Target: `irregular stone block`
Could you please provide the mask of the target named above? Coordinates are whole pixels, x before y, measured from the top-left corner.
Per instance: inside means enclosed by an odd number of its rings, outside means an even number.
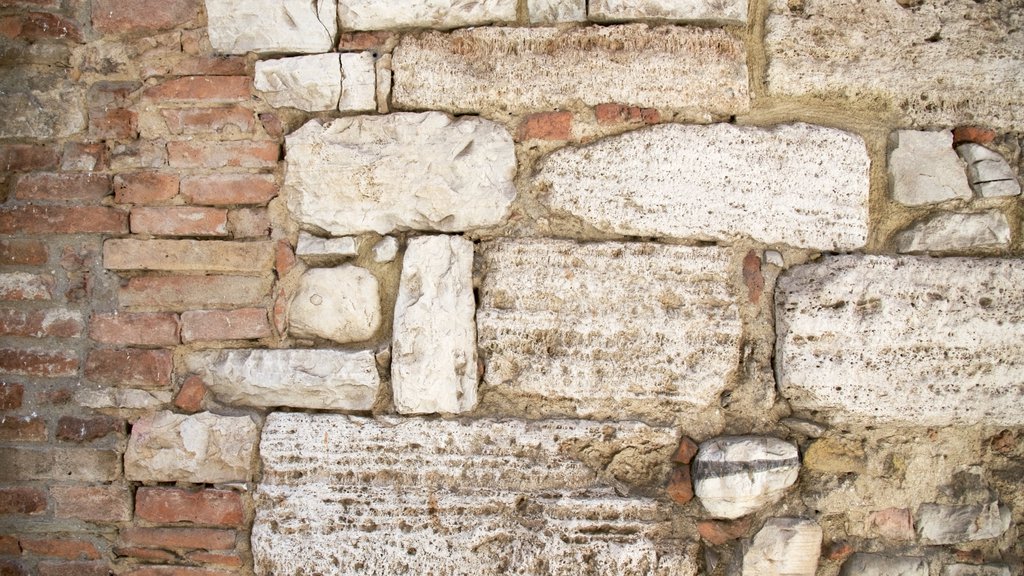
[[[708,240],[729,240],[739,237],[751,237],[758,241],[831,251],[856,250],[866,243],[868,223],[869,161],[863,139],[843,131],[804,124],[784,125],[769,130],[725,124],[702,126],[673,124],[647,128],[604,139],[584,147],[559,149],[542,161],[535,184],[552,209],[574,215],[601,230],[620,234]]]
[[[727,250],[637,243],[580,243],[560,240],[503,240],[486,245],[482,253],[481,305],[477,316],[480,347],[485,353],[484,384],[489,393],[519,400],[541,412],[613,419],[655,411],[671,413],[712,408],[739,362],[741,326],[734,296],[729,289],[731,255]]]
[[[156,409],[169,403],[173,397],[170,391],[154,391],[134,389],[108,388],[100,390],[80,390],[75,393],[74,398],[76,404],[87,407],[97,409],[151,410]]]
[[[384,2],[377,0],[339,0],[339,20],[344,30],[380,30],[400,28],[454,28],[495,23],[510,23],[516,20],[517,0],[481,0],[469,2],[457,0],[406,0],[400,3]]]
[[[345,53],[340,55],[343,80],[340,100],[338,104],[338,109],[343,112],[375,112],[377,107],[376,68],[373,54],[369,52]]]
[[[380,295],[378,281],[369,271],[353,265],[343,265],[335,268],[316,268],[308,270],[300,277],[298,287],[289,307],[289,334],[298,337],[319,337],[343,343],[367,340],[373,337],[381,323]]]
[[[823,533],[821,527],[812,520],[800,518],[770,518],[743,552],[742,571],[743,576],[814,576],[817,568]]]
[[[706,510],[714,517],[731,519],[741,517],[780,500],[788,488],[797,480],[800,464],[796,446],[777,438],[756,436],[716,437],[702,443],[693,464],[693,474],[695,493]]]
[[[554,24],[566,22],[581,22],[586,21],[586,0],[528,0],[528,11],[531,24]]]
[[[250,350],[209,350],[190,353],[185,360],[187,368],[200,376],[220,402],[257,407],[288,406],[298,408],[352,410],[370,410],[375,400],[380,382],[373,355],[370,351],[351,352],[335,350],[293,349],[254,349]]]
[[[942,576],[1011,576],[1009,568],[1003,565],[983,565],[961,564],[953,564],[943,567]]]
[[[1024,273],[1017,260],[862,256],[825,257],[818,262],[792,268],[778,279],[776,299],[777,338],[776,365],[779,389],[795,410],[817,411],[833,422],[887,423],[920,426],[968,425],[983,421],[994,426],[1018,426],[1024,423],[1024,412],[1018,403],[1004,400],[1019,395],[1024,377],[1024,358],[1017,343],[1024,337],[1024,322],[1017,313],[1024,304]]]
[[[258,428],[249,416],[235,417],[221,416],[206,412],[190,415],[184,415],[162,411],[144,416],[134,423],[124,458],[125,476],[131,481],[162,482],[221,483],[250,480],[254,469]]]
[[[996,501],[981,505],[958,505],[922,504],[917,510],[917,531],[922,543],[934,545],[952,544],[999,537],[1010,528],[1011,520],[1010,509]]]
[[[475,28],[446,33],[436,32],[404,36],[393,55],[394,83],[391,102],[398,109],[440,109],[458,114],[486,111],[521,112],[558,109],[581,104],[588,106],[611,102],[644,107],[681,109],[698,116],[738,114],[749,109],[748,79],[744,43],[721,30],[675,27],[648,28],[645,24],[564,29],[503,27]]]
[[[442,113],[430,112],[340,118],[324,126],[314,119],[286,138],[287,168],[285,179],[289,210],[301,224],[322,229],[338,236],[372,231],[383,234],[399,229],[457,231],[499,224],[505,217],[516,194],[512,181],[516,166],[513,140],[506,130],[495,123],[475,117],[452,118]]]
[[[903,123],[917,126],[981,124],[995,129],[1024,129],[1024,112],[1018,104],[1024,97],[1024,87],[1019,72],[1024,66],[1024,36],[1012,34],[1017,6],[1010,0],[979,4],[971,0],[949,0],[939,4],[884,0],[770,0],[766,27],[767,83],[769,93],[778,96],[844,98],[863,103],[873,103],[873,109],[892,108],[902,113]]]
[[[254,87],[268,104],[275,107],[290,107],[310,112],[314,111],[333,110],[338,106],[342,90],[342,71],[338,53],[330,53],[255,62]]]
[[[996,209],[979,213],[940,213],[914,225],[896,235],[896,250],[901,253],[930,252],[960,252],[977,249],[1004,249],[1009,246],[1011,233],[1006,215]]]
[[[839,576],[929,576],[929,569],[926,560],[918,557],[888,556],[879,554],[855,553],[843,565]]]
[[[471,240],[456,236],[431,236],[411,239],[406,250],[395,309],[392,345],[392,384],[396,409],[401,413],[458,413],[472,410],[477,404],[477,365],[475,311],[472,276],[474,249]]]
[[[231,54],[244,54],[248,52],[319,53],[332,51],[337,31],[337,6],[335,0],[205,0],[208,19],[208,31],[211,44],[216,52]]]
[[[372,250],[375,262],[382,263],[392,262],[397,256],[399,248],[399,243],[396,237],[390,236],[386,236],[375,244]]]
[[[295,252],[303,261],[312,266],[334,265],[347,258],[358,256],[358,243],[356,237],[326,238],[317,237],[304,232],[300,232]]]
[[[965,172],[965,166],[952,147],[952,133],[948,130],[936,132],[902,130],[893,134],[892,139],[895,146],[889,156],[889,175],[893,198],[904,205],[915,206],[936,203],[956,198],[969,199],[972,195]]]
[[[57,67],[14,66],[4,68],[0,78],[0,114],[4,119],[0,124],[0,138],[23,138],[46,139],[65,138],[86,129],[85,96],[82,86],[68,79],[66,72]]]
[[[640,496],[620,497],[611,486],[658,486],[668,473],[669,458],[678,440],[678,430],[625,422],[474,420],[468,421],[383,417],[368,419],[323,414],[275,413],[268,416],[260,448],[264,473],[255,498],[256,518],[251,537],[256,574],[406,573],[427,566],[439,574],[467,575],[532,574],[539,572],[556,576],[581,574],[695,576],[698,572],[696,542],[678,537],[672,527],[672,505]]]
[[[1019,195],[1021,191],[1020,185],[1012,169],[1006,160],[999,154],[979,144],[971,143],[966,143],[958,146],[956,152],[967,165],[967,175],[971,188],[982,197],[1002,197]]]
[[[694,20],[706,20],[745,23],[747,14],[747,0],[591,0],[588,5],[589,18],[594,21],[607,22],[652,19],[681,21]]]

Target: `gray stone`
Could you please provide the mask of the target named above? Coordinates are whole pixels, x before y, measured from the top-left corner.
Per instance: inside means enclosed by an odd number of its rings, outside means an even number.
[[[66,71],[58,67],[15,66],[4,68],[0,78],[0,116],[3,120],[0,124],[0,138],[24,138],[47,139],[64,138],[85,130],[87,126],[85,111],[85,97],[82,85],[69,80]]]
[[[395,407],[401,413],[459,413],[472,410],[477,404],[477,363],[475,313],[472,274],[474,249],[472,241],[456,236],[429,236],[410,239],[405,253],[394,316],[391,371]]]
[[[321,238],[304,232],[300,232],[295,252],[297,256],[310,266],[327,266],[334,265],[348,258],[358,256],[358,243],[357,238],[351,236],[338,238]]]
[[[945,505],[930,503],[921,505],[918,509],[916,516],[917,531],[922,543],[936,545],[953,544],[1000,537],[1009,528],[1012,520],[1010,509],[996,501],[981,505]]]
[[[632,235],[708,240],[731,240],[747,236],[762,242],[825,250],[856,250],[866,243],[868,224],[869,160],[863,139],[843,131],[804,124],[784,125],[769,129],[721,124],[706,126],[673,124],[646,128],[607,138],[586,146],[560,149],[543,160],[534,184],[553,210],[572,214],[603,231]]]
[[[1008,567],[1003,565],[983,565],[961,564],[951,564],[943,567],[942,576],[1012,576]]]
[[[804,435],[810,438],[817,438],[823,435],[828,431],[828,427],[813,421],[800,418],[791,417],[782,419],[780,422],[795,433]]]
[[[255,422],[248,416],[235,417],[221,416],[206,412],[190,415],[184,415],[163,411],[144,416],[134,423],[124,458],[125,477],[130,481],[160,482],[219,483],[250,480],[255,469],[258,430]]]
[[[659,486],[667,475],[669,459],[678,442],[678,430],[627,422],[465,420],[380,417],[369,419],[321,414],[275,413],[268,416],[260,447],[264,474],[255,496],[256,516],[251,541],[256,574],[402,574],[428,567],[437,574],[498,576],[505,574],[576,575],[580,574],[694,576],[698,573],[696,543],[673,530],[673,505],[637,495],[619,496],[614,487]]]
[[[747,14],[747,0],[590,0],[588,7],[589,16],[592,21],[611,22],[650,19],[681,21],[710,21],[746,23]]]
[[[856,553],[849,558],[843,565],[840,576],[929,576],[929,570],[927,562],[923,558],[900,556],[890,556],[878,554]]]
[[[713,517],[730,519],[741,517],[780,500],[787,489],[795,483],[800,469],[800,463],[796,446],[778,438],[758,436],[727,436],[711,439],[701,444],[692,466],[693,472],[694,492],[704,507]]]
[[[248,52],[313,53],[329,52],[333,49],[337,30],[337,6],[335,0],[205,0],[210,41],[215,52],[231,54],[244,54]]]
[[[795,410],[819,411],[822,417],[834,422],[875,424],[880,422],[916,426],[968,425],[982,422],[994,426],[1018,426],[1024,424],[1024,412],[1018,403],[1005,401],[1021,394],[1024,377],[1024,358],[1018,344],[1024,337],[1024,321],[1018,313],[1024,305],[1024,271],[1017,260],[864,256],[834,256],[788,270],[778,279],[776,297],[777,345],[776,366],[779,389]]]
[[[1011,236],[1008,220],[1004,214],[997,209],[978,213],[957,213],[943,212],[917,223],[896,235],[896,250],[901,253],[940,252],[960,252],[978,249],[1003,249],[1008,248]]]
[[[342,89],[342,73],[338,53],[329,53],[316,55],[258,61],[255,66],[254,88],[269,105],[276,107],[291,107],[306,111],[334,110],[338,105]]]
[[[343,112],[373,112],[377,110],[376,66],[373,54],[369,52],[345,53],[340,55],[343,79],[338,109]]]
[[[999,154],[981,145],[973,143],[966,143],[957,147],[956,151],[967,165],[967,176],[972,189],[982,197],[1002,197],[1019,195],[1021,191],[1020,185],[1012,169],[1006,160]]]
[[[401,28],[454,28],[494,23],[511,23],[516,20],[517,0],[477,0],[468,2],[461,0],[406,0],[397,3],[378,0],[339,0],[339,18],[342,28],[348,30],[379,30]]]
[[[936,203],[957,198],[968,199],[973,195],[967,180],[964,163],[952,148],[952,133],[948,130],[936,132],[902,130],[895,133],[892,138],[894,147],[889,157],[889,175],[893,198],[904,205],[915,206]]]
[[[516,193],[512,180],[517,169],[513,142],[507,131],[495,123],[475,117],[452,118],[442,113],[427,112],[341,118],[324,125],[314,119],[286,138],[287,166],[284,186],[290,212],[301,224],[325,230],[336,236],[372,231],[383,234],[399,229],[458,231],[499,224],[506,216]]]
[[[682,110],[697,119],[747,112],[750,100],[744,43],[721,30],[680,27],[650,28],[640,24],[562,29],[507,27],[475,28],[446,33],[435,32],[404,36],[393,55],[394,83],[391,102],[398,109],[440,109],[458,114],[487,111],[522,112],[615,102],[629,105]]]
[[[314,268],[303,273],[299,280],[299,284],[289,306],[288,316],[289,320],[288,334],[297,337],[319,337],[342,343],[370,340],[381,325],[381,313],[379,283],[373,274],[363,268],[351,265],[342,265],[334,268]]]
[[[190,353],[185,358],[186,368],[202,377],[212,393],[223,403],[259,407],[285,406],[299,408],[349,410],[368,410],[373,406],[380,383],[373,354],[369,351],[352,352],[337,350],[295,349],[287,350],[251,349],[247,350],[209,350]]]
[[[823,533],[821,527],[813,520],[801,518],[770,518],[743,551],[742,568],[742,576],[814,576],[817,568]]]
[[[581,22],[586,21],[586,0],[528,0],[527,5],[531,24],[555,24],[567,22]]]
[[[386,236],[375,244],[372,250],[375,262],[380,263],[385,263],[392,262],[397,256],[399,248],[399,243],[396,237],[390,236]]]

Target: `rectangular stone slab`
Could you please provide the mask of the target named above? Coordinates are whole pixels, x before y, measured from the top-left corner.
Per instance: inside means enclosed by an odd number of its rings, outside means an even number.
[[[748,4],[747,0],[590,0],[588,4],[588,16],[595,21],[622,21],[648,19],[656,19],[683,21],[692,20],[746,23]]]
[[[720,248],[672,246],[643,243],[579,243],[561,240],[507,240],[485,245],[482,254],[484,277],[477,317],[480,346],[485,356],[484,394],[514,399],[540,413],[616,418],[654,414],[663,419],[682,410],[715,406],[739,362],[741,326],[734,296],[730,289],[732,252]]]
[[[663,483],[670,455],[678,442],[677,430],[634,423],[609,424],[574,421],[535,422],[486,420],[461,421],[390,418],[368,419],[325,414],[273,413],[266,420],[260,448],[264,473],[255,498],[256,516],[252,540],[256,574],[416,574],[426,566],[438,574],[463,575],[535,574],[572,575],[589,572],[613,575],[659,574],[685,576],[697,574],[695,542],[673,531],[670,503],[617,495],[610,482],[618,483],[622,488]]]
[[[794,268],[779,277],[776,301],[778,382],[782,393],[796,410],[818,411],[821,416],[839,422],[901,424],[917,426],[969,425],[981,422],[995,426],[1021,426],[1024,419],[1024,271],[1018,260],[863,256],[839,256]]]

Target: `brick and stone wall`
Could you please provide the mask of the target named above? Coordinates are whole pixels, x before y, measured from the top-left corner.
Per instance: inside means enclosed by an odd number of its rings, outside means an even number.
[[[1024,209],[1024,3],[1011,0],[0,0],[0,576],[183,576],[355,574],[1020,576],[1024,574]]]

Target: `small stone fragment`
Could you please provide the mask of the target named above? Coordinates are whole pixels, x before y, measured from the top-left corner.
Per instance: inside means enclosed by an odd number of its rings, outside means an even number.
[[[901,253],[943,252],[960,252],[978,249],[1004,249],[1009,246],[1011,233],[1008,220],[1004,214],[998,210],[990,210],[985,212],[975,213],[959,213],[943,212],[916,223],[896,236],[896,250]]]
[[[493,23],[510,23],[515,21],[517,8],[517,0],[476,0],[469,2],[458,0],[404,0],[399,3],[376,0],[339,0],[339,18],[342,28],[346,30],[381,30],[401,28],[455,28]]]
[[[934,132],[901,130],[894,133],[892,137],[895,146],[889,156],[889,175],[893,198],[904,205],[915,206],[936,203],[952,199],[971,199],[972,193],[967,181],[964,164],[952,148],[952,134],[949,130]]]
[[[958,146],[963,143],[970,142],[983,145],[988,144],[995,140],[997,135],[995,131],[977,126],[960,126],[953,129],[953,142],[954,146]]]
[[[1021,191],[1020,185],[1011,167],[1003,156],[979,144],[971,143],[966,143],[957,147],[956,151],[967,164],[967,172],[968,180],[973,190],[983,197],[1002,197],[1019,195]]]
[[[316,268],[308,270],[300,277],[299,285],[289,307],[289,334],[296,337],[319,337],[343,343],[367,340],[373,337],[380,325],[381,319],[379,284],[373,274],[363,268],[351,265],[343,265],[333,268]]]
[[[1010,509],[996,501],[983,505],[945,505],[930,503],[921,505],[917,513],[917,529],[922,543],[938,545],[959,543],[998,537],[1010,528],[1011,518]]]
[[[380,263],[387,263],[392,261],[396,258],[399,248],[399,243],[396,237],[389,236],[385,236],[372,248],[375,262]]]
[[[698,522],[697,527],[698,532],[703,539],[714,546],[719,546],[731,540],[741,538],[751,527],[752,520],[749,515],[748,517],[738,519],[730,521],[716,520],[706,520]]]
[[[819,438],[828,431],[828,427],[819,423],[809,420],[800,418],[790,417],[781,420],[781,423],[796,433],[801,434],[810,438]]]
[[[569,22],[579,22],[586,21],[586,0],[528,0],[528,11],[531,24],[555,24]]]
[[[689,464],[698,451],[699,447],[692,439],[684,435],[681,439],[679,446],[672,458],[673,462],[683,464]]]
[[[667,490],[669,497],[678,504],[685,504],[692,500],[694,494],[689,466],[677,466],[671,473]]]
[[[777,267],[781,268],[785,267],[785,260],[782,254],[775,250],[764,250],[764,260],[768,263]]]
[[[295,254],[310,266],[330,266],[338,264],[344,259],[358,255],[358,243],[356,237],[324,238],[318,237],[304,232],[300,232]]]
[[[693,463],[693,475],[696,494],[705,508],[713,517],[730,519],[741,517],[780,500],[786,491],[797,480],[800,464],[796,446],[788,442],[772,437],[749,436],[718,437],[703,443]]]
[[[258,433],[256,424],[248,416],[236,417],[221,416],[206,412],[184,415],[163,411],[140,418],[133,426],[124,459],[125,477],[131,481],[164,482],[219,483],[249,480],[255,468]]]
[[[914,539],[916,535],[910,510],[903,508],[890,508],[873,512],[867,517],[866,528],[869,533],[892,541],[909,541]]]
[[[210,41],[216,52],[231,54],[244,54],[248,52],[264,53],[269,52],[310,54],[328,52],[333,49],[337,28],[337,6],[335,0],[205,0]]]
[[[341,96],[338,105],[338,110],[345,112],[373,112],[377,110],[376,67],[373,54],[369,51],[359,53],[344,53],[340,55],[342,74]]]
[[[890,556],[878,554],[856,553],[845,562],[840,572],[840,576],[929,576],[929,570],[927,562],[921,557]]]
[[[723,22],[745,23],[747,15],[747,0],[590,0],[588,4],[588,14],[591,20],[601,22],[615,22],[650,19],[677,21],[686,21],[707,20]]]
[[[800,518],[770,518],[743,552],[742,569],[742,576],[815,576],[822,543],[822,528],[812,520]]]
[[[860,444],[852,441],[838,438],[822,438],[812,443],[805,453],[803,460],[804,467],[820,472],[836,474],[848,473],[852,472],[857,473],[862,472],[865,468],[867,461],[863,448]]]
[[[338,105],[342,90],[342,74],[338,53],[328,53],[315,55],[260,61],[255,64],[254,87],[268,104],[275,107],[290,107],[310,112],[336,109]]]
[[[1003,565],[985,565],[963,564],[951,564],[943,567],[942,576],[1012,576],[1008,567]]]

